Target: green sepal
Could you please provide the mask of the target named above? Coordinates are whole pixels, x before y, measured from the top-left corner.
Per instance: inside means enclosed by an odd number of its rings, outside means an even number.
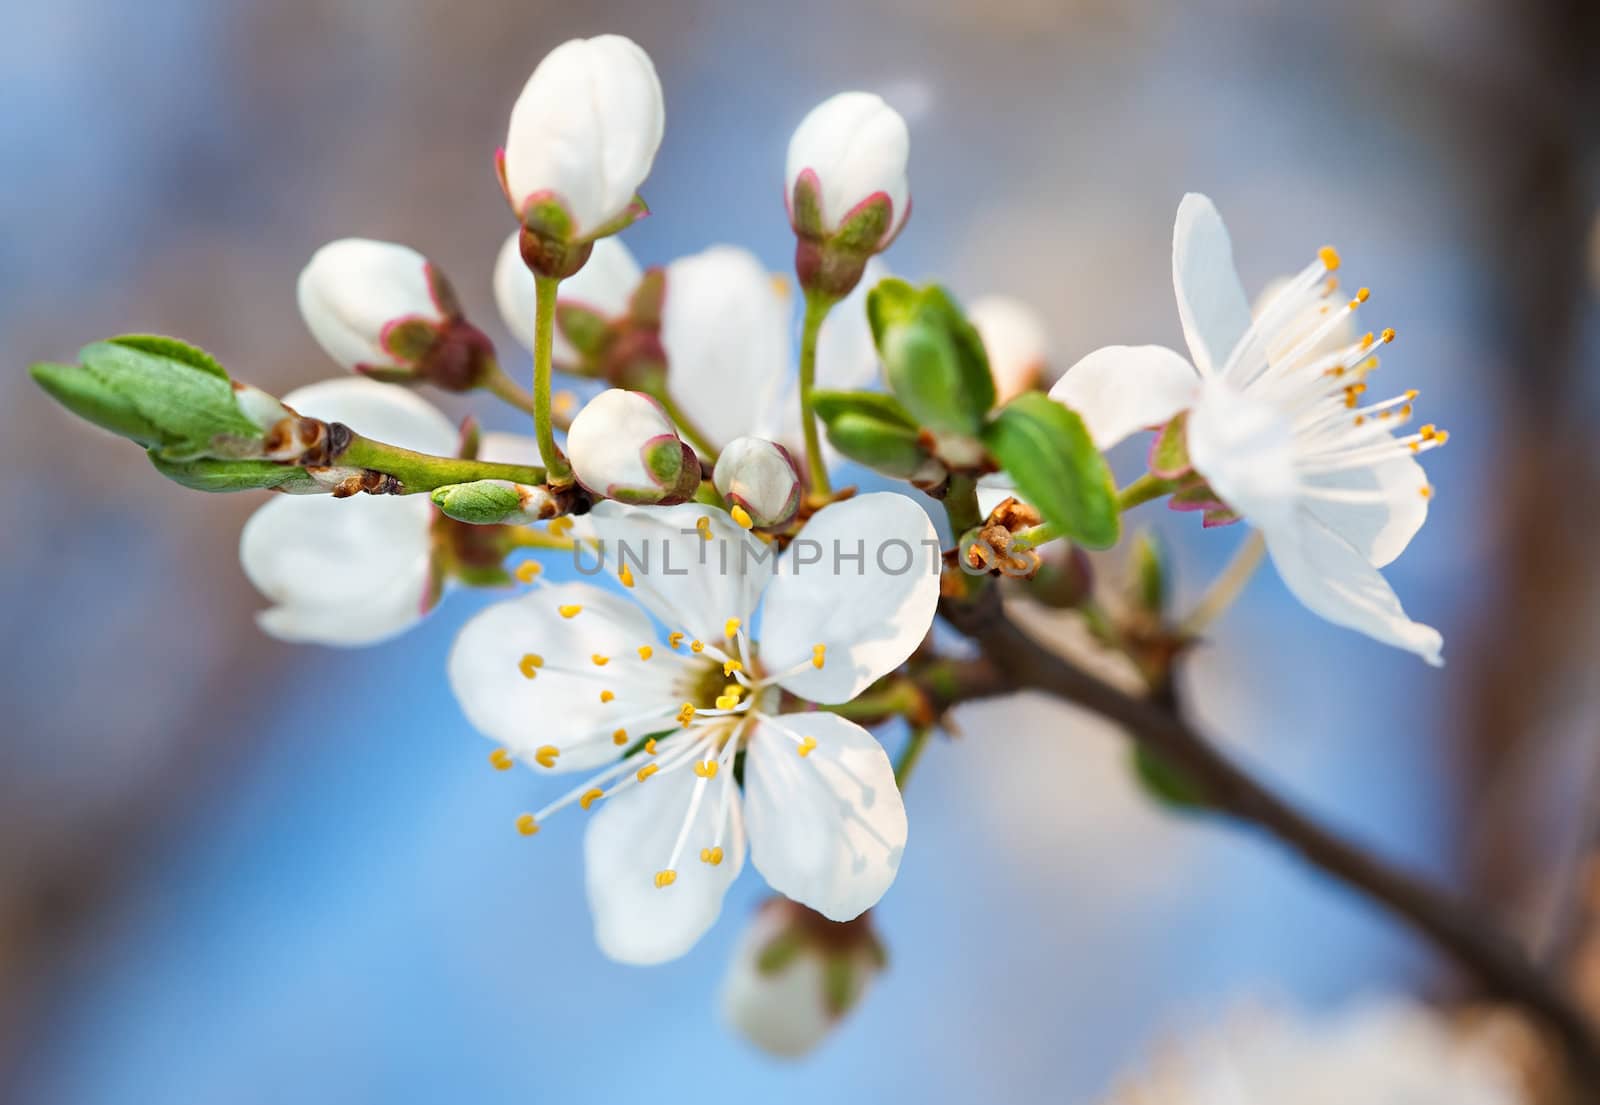
[[[824,234],[820,183],[815,172],[811,170],[805,170],[798,175],[790,198],[790,210],[791,224],[798,235],[805,238],[820,239]]]
[[[1147,465],[1152,474],[1164,479],[1178,479],[1188,474],[1193,468],[1188,454],[1186,440],[1186,428],[1187,412],[1181,412],[1162,427],[1150,448]]]
[[[945,433],[976,436],[997,395],[982,340],[945,290],[935,285],[916,290],[904,282],[890,279],[879,283],[868,295],[868,316],[891,390],[921,426]]]
[[[1179,771],[1143,746],[1136,745],[1131,749],[1130,762],[1136,780],[1144,791],[1159,804],[1176,811],[1190,812],[1204,809],[1208,805],[1201,790]]]
[[[1033,392],[1020,395],[1003,408],[983,431],[981,440],[1015,482],[1021,497],[1036,507],[1047,521],[1059,528],[1063,535],[1088,548],[1106,548],[1115,544],[1120,533],[1120,516],[1112,473],[1078,415],[1041,393]]]
[[[603,353],[610,336],[609,322],[606,318],[593,310],[571,302],[558,302],[556,310],[556,323],[561,333],[580,357],[586,360],[597,357]]]
[[[779,973],[795,962],[806,946],[804,936],[787,928],[767,942],[758,952],[755,962],[758,973],[770,975]]]
[[[220,493],[255,490],[275,489],[291,492],[313,492],[319,489],[310,474],[304,468],[267,461],[200,458],[188,460],[172,460],[164,458],[155,449],[146,453],[153,466],[165,477],[191,490]]]
[[[838,1019],[851,1010],[859,999],[862,988],[862,974],[858,969],[853,957],[847,954],[836,954],[827,958],[824,967],[823,990],[824,1006],[831,1017]]]

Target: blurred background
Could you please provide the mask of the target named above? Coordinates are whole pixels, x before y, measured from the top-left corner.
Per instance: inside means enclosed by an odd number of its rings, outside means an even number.
[[[1580,887],[1600,791],[1596,419],[1600,7],[1589,0],[1238,0],[817,0],[811,3],[373,0],[0,0],[0,469],[0,1099],[16,1103],[660,1100],[1051,1102],[1089,1098],[1162,1035],[1252,994],[1328,1009],[1370,992],[1460,993],[1461,978],[1389,920],[1252,834],[1156,812],[1131,787],[1114,733],[1043,701],[1018,707],[1006,736],[936,745],[907,795],[914,831],[898,883],[877,914],[892,968],[838,1036],[798,1066],[764,1058],[721,1025],[715,999],[726,958],[764,890],[747,872],[712,933],[684,961],[648,971],[608,963],[592,945],[574,827],[527,842],[509,827],[538,791],[531,777],[496,775],[445,687],[442,664],[454,631],[488,597],[460,596],[410,636],[365,652],[283,647],[257,632],[235,545],[256,497],[203,497],[159,480],[132,448],[73,421],[32,386],[24,366],[130,329],[180,334],[277,394],[335,373],[298,322],[293,278],[318,244],[346,234],[406,241],[440,262],[519,372],[527,367],[493,315],[488,272],[510,221],[490,168],[513,99],[538,58],[564,38],[620,30],[652,52],[666,90],[668,134],[645,193],[655,213],[625,239],[646,265],[727,240],[789,267],[780,180],[788,134],[811,104],[846,86],[879,90],[911,120],[916,215],[886,260],[898,274],[1026,298],[1049,318],[1058,370],[1102,343],[1182,343],[1168,278],[1171,217],[1183,191],[1207,191],[1227,218],[1251,290],[1336,242],[1354,281],[1374,288],[1367,321],[1401,333],[1384,371],[1454,437],[1428,464],[1437,494],[1430,524],[1388,574],[1412,615],[1445,631],[1444,671],[1314,619],[1265,571],[1190,666],[1188,698],[1211,732],[1318,813],[1381,851],[1466,890],[1482,910],[1558,961],[1588,924]],[[1244,536],[1148,506],[1139,513],[1169,537],[1183,595],[1194,596]]]

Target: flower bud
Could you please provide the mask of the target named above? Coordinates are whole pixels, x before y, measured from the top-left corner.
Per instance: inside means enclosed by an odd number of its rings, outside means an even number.
[[[611,339],[611,326],[629,311],[631,299],[642,279],[640,267],[626,246],[616,237],[597,240],[587,263],[559,285],[553,341],[553,360],[559,368],[591,375]],[[535,278],[522,259],[519,232],[514,232],[505,242],[497,259],[493,278],[495,298],[506,327],[523,347],[533,350],[536,291]]]
[[[557,501],[548,488],[540,486],[530,486],[503,480],[487,479],[461,484],[449,485],[435,489],[431,494],[432,503],[448,518],[473,525],[528,524],[556,517],[560,511]]]
[[[569,276],[580,268],[588,254],[587,243],[621,230],[646,213],[636,193],[649,173],[663,134],[664,118],[662,90],[650,57],[637,44],[622,36],[604,35],[589,39],[575,39],[558,46],[539,63],[514,104],[499,165],[503,190],[525,231],[520,244],[528,267],[548,276]]]
[[[847,294],[859,280],[867,259],[888,247],[910,214],[910,193],[906,170],[910,139],[904,119],[875,94],[849,91],[835,96],[814,108],[799,125],[790,141],[787,160],[786,197],[791,223],[797,235],[796,270],[803,289],[836,298]]]
[[[849,1011],[855,1007],[887,963],[884,950],[873,929],[868,912],[846,923],[837,923],[786,899],[774,898],[763,904],[736,950],[723,984],[722,1001],[723,1013],[730,1026],[763,1051],[783,1057],[799,1057],[814,1049]]]
[[[299,307],[306,325],[325,352],[343,367],[385,382],[403,384],[428,383],[457,393],[478,387],[493,364],[493,347],[483,334],[463,319],[453,288],[440,271],[418,252],[400,244],[352,238],[334,241],[320,248],[300,274],[297,290]]]
[[[798,469],[788,451],[779,444],[752,436],[744,436],[734,440],[722,450],[714,470],[713,481],[716,488],[736,509],[735,520],[759,528],[775,528],[789,521],[797,513],[802,497],[802,485]]]
[[[178,461],[208,457],[235,459],[262,457],[265,432],[289,412],[273,397],[230,379],[225,369],[205,352],[175,339],[156,336],[130,335],[88,345],[80,352],[80,364],[37,363],[29,369],[36,382],[63,406],[88,421],[157,452],[163,460]]]
[[[670,418],[653,398],[637,392],[609,388],[589,402],[576,416],[567,435],[568,454],[577,480],[592,493],[628,503],[665,505],[685,501],[697,491],[701,476],[698,458],[678,437]]]
[[[1002,405],[1017,395],[1040,386],[1046,369],[1048,354],[1048,338],[1043,322],[1035,312],[1020,300],[1002,296],[988,296],[975,301],[968,310],[968,318],[983,340],[996,390],[996,403]]]

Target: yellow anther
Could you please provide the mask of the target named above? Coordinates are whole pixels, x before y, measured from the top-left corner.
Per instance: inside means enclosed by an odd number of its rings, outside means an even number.
[[[753,519],[749,514],[742,506],[735,504],[730,509],[730,515],[737,525],[746,530],[753,528]]]
[[[736,683],[727,683],[723,689],[723,694],[732,697],[736,702],[741,699],[745,689],[740,685]]]
[[[733,710],[738,704],[739,700],[736,696],[725,695],[717,697],[714,703],[716,708],[720,710]]]
[[[574,409],[577,403],[577,396],[571,391],[562,390],[552,395],[551,400],[552,409],[557,413],[566,413]]]
[[[641,661],[648,661],[653,655],[653,649],[650,645],[639,646],[637,652]]]
[[[608,664],[610,658],[601,654],[593,654],[591,657],[592,663],[596,666],[603,667]]]
[[[522,656],[519,662],[519,669],[525,678],[532,679],[536,677],[537,671],[544,663],[543,658],[537,654],[528,653]]]
[[[676,880],[676,872],[671,869],[666,869],[656,873],[654,879],[654,883],[657,888],[665,888],[671,886]]]
[[[615,698],[614,692],[608,689],[603,689],[598,696],[601,703],[611,703]]]
[[[501,771],[509,770],[513,765],[513,759],[506,748],[497,748],[489,755],[489,760],[495,769]]]
[[[579,604],[566,604],[558,607],[558,611],[561,616],[566,619],[570,619],[576,617],[581,611],[583,607]]]
[[[550,745],[540,746],[535,753],[535,760],[544,768],[553,768],[556,760],[560,754],[560,750],[556,746]]]
[[[699,778],[711,779],[716,777],[719,767],[717,761],[708,759],[694,763],[694,772]]]
[[[1362,286],[1357,292],[1352,304],[1354,306],[1367,302],[1370,296],[1370,289]]]
[[[1419,490],[1421,496],[1424,500],[1428,500],[1432,498],[1434,493],[1434,488],[1430,485],[1423,485]]]
[[[602,788],[595,787],[588,790],[579,798],[579,804],[581,809],[587,811],[593,803],[605,794]]]
[[[1362,350],[1370,348],[1374,341],[1374,334],[1368,331],[1360,340],[1359,345]]]
[[[735,617],[730,617],[725,621],[724,632],[725,636],[731,638],[735,636],[739,630],[742,624],[742,619]]]
[[[1358,384],[1349,385],[1344,388],[1345,403],[1346,407],[1352,409],[1357,406],[1359,396],[1366,391],[1367,387],[1364,383],[1356,383]]]
[[[802,741],[797,748],[798,755],[803,758],[808,757],[811,752],[817,747],[817,742],[815,738],[811,736],[806,736]]]
[[[568,516],[560,516],[550,521],[547,527],[548,531],[552,536],[565,537],[570,533],[574,526],[572,518]]]
[[[622,584],[627,588],[633,588],[635,584],[634,577],[629,566],[623,563],[618,572],[618,577]]]
[[[691,641],[690,645],[691,651],[697,654],[703,652],[705,646],[700,640],[696,639]]]
[[[644,751],[650,755],[657,755],[657,739],[651,738],[645,742]]]
[[[820,670],[824,667],[826,652],[826,644],[818,644],[813,647],[812,662],[813,667]]]
[[[537,833],[541,828],[531,813],[523,813],[517,817],[515,824],[518,832],[524,836],[531,836]]]
[[[619,728],[612,733],[612,738],[615,745],[622,746],[627,743],[627,731],[623,728]]]
[[[1434,439],[1437,435],[1438,431],[1434,424],[1426,424],[1419,428],[1418,433],[1423,441],[1429,441]]]
[[[696,522],[696,528],[702,539],[708,541],[712,539],[711,526],[711,521],[709,516],[702,515]]]
[[[1390,343],[1394,341],[1396,337],[1396,331],[1392,328],[1385,328],[1381,334],[1381,340],[1385,343]]]
[[[525,584],[531,584],[542,572],[542,565],[536,561],[528,560],[519,564],[515,572],[516,579]]]
[[[677,715],[677,719],[681,725],[688,725],[694,718],[696,714],[696,707],[691,703],[685,702]]]
[[[1317,256],[1326,269],[1331,272],[1337,270],[1341,264],[1341,259],[1337,250],[1330,245],[1318,250]]]
[[[668,635],[669,647],[674,650],[678,649],[685,637],[685,633],[674,631]]]
[[[725,678],[730,677],[735,673],[742,672],[744,668],[741,662],[737,660],[727,660],[723,666],[723,671]]]
[[[1408,402],[1399,409],[1399,416],[1404,419],[1409,419],[1413,413],[1413,406]],[[1389,412],[1383,412],[1386,414]]]
[[[1358,427],[1364,425],[1366,418],[1364,415],[1356,415],[1353,421],[1354,425]]]
[[[1336,365],[1324,371],[1326,375],[1336,377],[1342,377],[1347,371],[1346,367],[1342,365]]]
[[[720,865],[723,859],[723,849],[719,846],[700,850],[700,857],[701,861],[709,865],[715,866]]]
[[[1441,430],[1436,432],[1435,439],[1436,443],[1441,446],[1447,442],[1450,436],[1448,431]]]
[[[1329,296],[1339,288],[1340,283],[1337,277],[1333,276],[1329,276],[1324,283],[1322,295]]]
[[[659,765],[653,762],[645,765],[636,772],[636,778],[638,782],[642,783],[659,771]]]
[[[1405,399],[1408,401],[1412,401],[1419,397],[1420,391],[1416,389],[1408,389],[1405,393]]]

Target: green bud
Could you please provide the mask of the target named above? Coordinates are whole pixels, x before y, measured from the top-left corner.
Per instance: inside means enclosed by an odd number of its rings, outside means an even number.
[[[557,516],[557,506],[547,488],[524,485],[501,480],[488,479],[439,487],[429,495],[434,505],[450,519],[473,525],[525,524]]]
[[[883,280],[868,296],[868,315],[890,388],[919,425],[942,433],[974,437],[997,397],[982,340],[945,290],[934,285],[916,290],[901,280]]]
[[[246,415],[238,399],[240,390],[211,356],[196,348],[170,338],[134,335],[85,346],[78,365],[36,364],[30,369],[34,378],[47,392],[78,416],[175,460],[203,457],[242,458],[258,453],[266,426]],[[251,403],[252,410],[281,407],[273,403]]]
[[[1135,779],[1148,796],[1161,805],[1176,812],[1202,810],[1207,804],[1204,794],[1188,777],[1142,745],[1134,745],[1131,750],[1131,765]]]
[[[1142,530],[1131,539],[1127,569],[1127,588],[1129,601],[1134,608],[1154,618],[1158,625],[1165,613],[1168,596],[1168,557],[1161,541],[1152,531]]]

